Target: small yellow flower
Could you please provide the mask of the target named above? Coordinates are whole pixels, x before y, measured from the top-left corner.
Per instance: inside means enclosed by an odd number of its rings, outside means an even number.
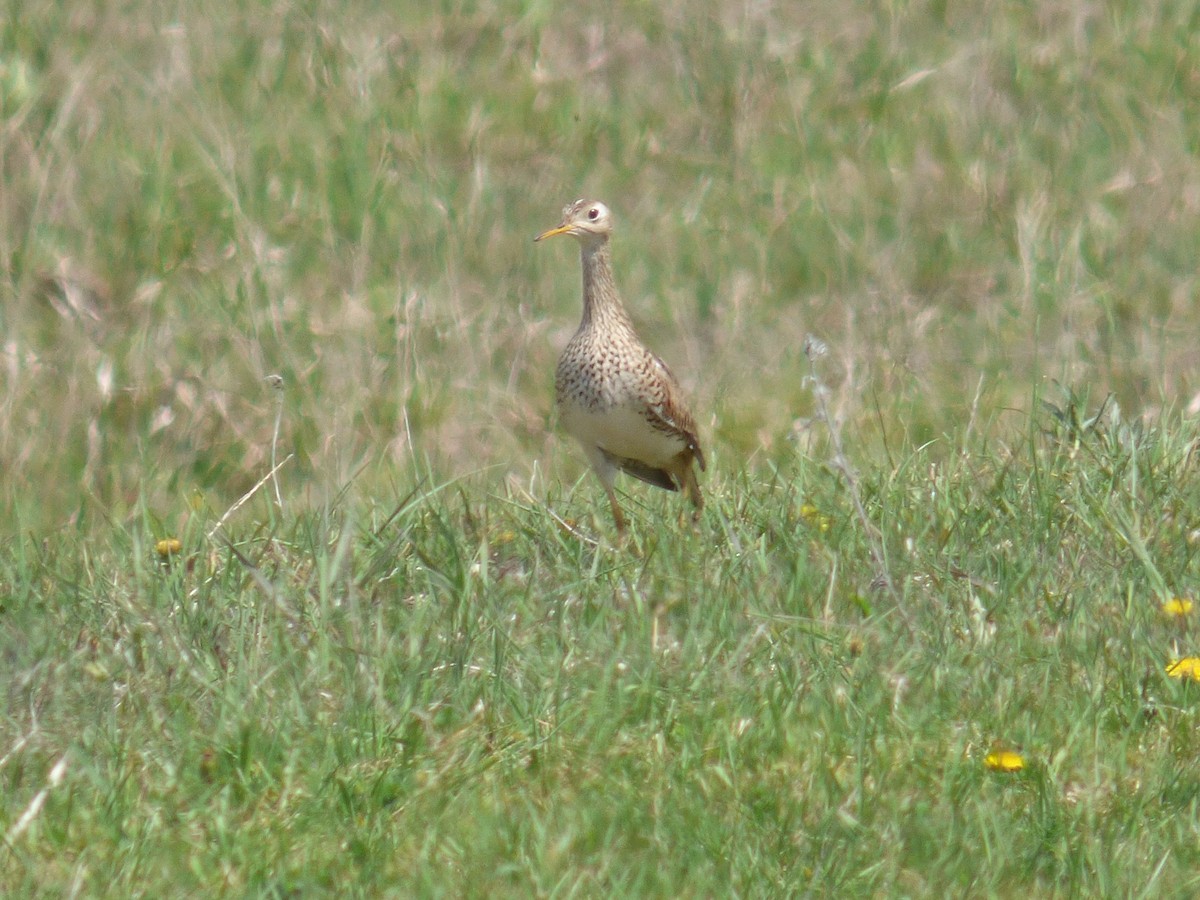
[[[1162,605],[1163,612],[1170,616],[1180,617],[1189,614],[1193,607],[1193,600],[1186,598],[1181,598],[1178,597],[1165,601]]]
[[[1166,668],[1166,672],[1170,677],[1182,679],[1189,678],[1193,680],[1200,681],[1200,657],[1188,657],[1172,661]]]
[[[1025,766],[1025,759],[1020,753],[1013,750],[997,749],[987,754],[984,761],[987,768],[993,771],[1010,773],[1021,771]]]
[[[823,532],[828,531],[831,524],[831,518],[821,513],[817,507],[809,503],[804,503],[799,510],[799,515],[805,522]]]
[[[155,552],[164,559],[179,553],[182,549],[182,542],[176,538],[165,538],[156,542],[155,547]]]

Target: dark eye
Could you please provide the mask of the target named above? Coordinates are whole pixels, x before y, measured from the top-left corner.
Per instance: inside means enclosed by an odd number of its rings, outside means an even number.
[[[599,216],[599,210],[596,208],[591,208],[588,212],[588,216],[589,220],[595,221]]]

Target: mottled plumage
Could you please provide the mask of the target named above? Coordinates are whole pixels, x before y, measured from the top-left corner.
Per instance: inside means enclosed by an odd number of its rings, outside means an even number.
[[[696,435],[695,423],[683,400],[679,385],[667,366],[641,342],[621,301],[613,276],[609,241],[613,220],[607,207],[597,201],[579,200],[564,209],[562,223],[538,236],[537,240],[568,233],[580,244],[583,276],[583,314],[579,328],[559,359],[556,375],[556,397],[560,420],[565,430],[580,443],[604,486],[619,531],[626,526],[613,487],[617,470],[667,490],[683,490],[694,506],[696,518],[704,505],[692,463],[704,470],[705,460]]]

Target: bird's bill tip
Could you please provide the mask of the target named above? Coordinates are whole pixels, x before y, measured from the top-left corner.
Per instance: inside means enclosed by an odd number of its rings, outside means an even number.
[[[546,231],[534,238],[534,242],[539,242],[545,239],[570,232],[571,226],[565,223]]]

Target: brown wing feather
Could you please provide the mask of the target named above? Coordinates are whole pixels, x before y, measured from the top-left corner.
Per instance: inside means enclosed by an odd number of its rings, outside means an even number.
[[[614,456],[602,450],[608,461],[626,473],[647,483],[671,491],[679,491],[679,486],[666,470],[653,467],[637,460]]]
[[[647,408],[654,418],[653,425],[664,433],[677,434],[683,438],[688,449],[692,452],[702,472],[706,470],[706,462],[696,434],[697,429],[693,417],[687,409],[673,400],[682,393],[678,383],[667,365],[658,357],[651,353],[650,358],[663,383],[660,402],[648,404]]]

